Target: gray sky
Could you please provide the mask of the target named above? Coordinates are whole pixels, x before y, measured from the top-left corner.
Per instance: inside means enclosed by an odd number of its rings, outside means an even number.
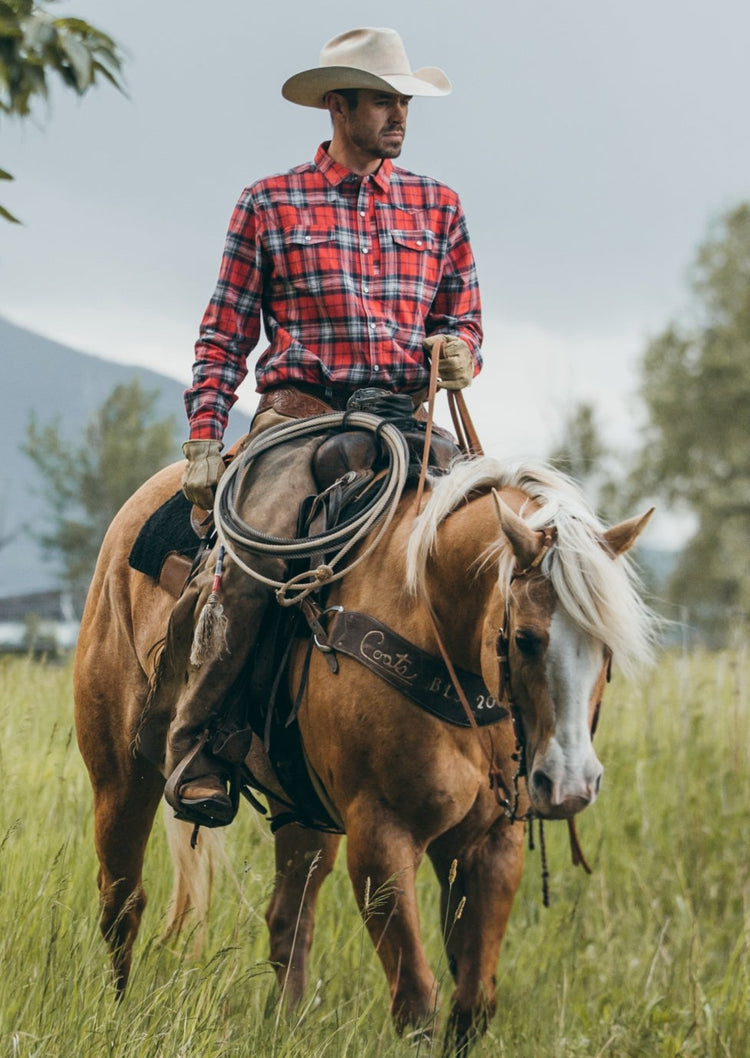
[[[748,134],[750,7],[745,0],[467,0],[351,1],[153,0],[65,0],[59,11],[84,17],[115,37],[127,51],[128,100],[106,86],[80,101],[56,90],[49,113],[33,124],[3,123],[0,164],[18,179],[0,188],[3,203],[25,220],[24,227],[0,227],[0,312],[13,321],[90,353],[149,366],[187,381],[198,323],[214,284],[228,216],[244,184],[308,159],[329,131],[327,114],[288,104],[279,93],[286,76],[317,64],[320,47],[330,36],[358,25],[392,25],[402,33],[412,65],[440,65],[455,83],[450,98],[414,100],[401,164],[444,180],[460,191],[479,264],[486,320],[486,371],[466,396],[486,448],[499,455],[545,455],[567,411],[579,399],[595,399],[610,437],[627,444],[636,428],[635,367],[647,339],[687,306],[686,270],[712,218],[750,194],[750,138]],[[244,402],[253,405],[252,387],[245,387]]]

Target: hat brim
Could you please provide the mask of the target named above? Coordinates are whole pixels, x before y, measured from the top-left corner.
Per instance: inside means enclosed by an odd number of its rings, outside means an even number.
[[[411,96],[443,96],[451,93],[452,85],[445,73],[437,67],[420,68],[410,75],[398,74],[380,76],[347,66],[330,66],[307,70],[290,77],[282,87],[282,94],[285,99],[300,105],[325,109],[325,97],[328,92],[344,89],[367,89]]]

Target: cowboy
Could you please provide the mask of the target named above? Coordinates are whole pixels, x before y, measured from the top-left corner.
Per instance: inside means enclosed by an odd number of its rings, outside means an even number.
[[[412,70],[400,37],[393,29],[361,28],[339,35],[324,45],[318,67],[298,73],[283,84],[282,95],[293,103],[330,111],[333,138],[319,147],[314,161],[255,183],[242,193],[231,219],[217,286],[203,318],[190,387],[185,396],[191,438],[182,446],[187,461],[182,482],[185,495],[199,507],[211,509],[216,485],[225,466],[220,452],[228,415],[263,323],[269,344],[256,363],[256,381],[260,397],[250,435],[290,419],[343,409],[354,390],[372,386],[411,396],[418,407],[429,378],[429,353],[440,335],[438,374],[442,388],[463,389],[480,369],[481,317],[476,270],[459,196],[438,181],[394,166],[403,144],[412,96],[444,96],[452,90],[447,76],[435,66]],[[191,819],[217,825],[231,820],[230,801],[220,763],[195,745],[248,655],[267,599],[254,585],[255,598],[243,597],[242,638],[229,621],[229,649],[220,660],[188,675],[179,693],[167,743],[166,774],[180,766],[171,783],[171,801]],[[294,536],[288,505],[262,499],[253,509],[254,523],[273,535]],[[297,477],[297,503],[305,493],[304,452],[300,451],[299,466],[288,461],[281,470],[287,495],[290,478]],[[207,592],[208,575],[194,582],[194,599],[181,605],[197,615]]]

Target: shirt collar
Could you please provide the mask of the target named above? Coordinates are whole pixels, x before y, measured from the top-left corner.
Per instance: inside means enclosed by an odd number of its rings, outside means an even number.
[[[315,156],[315,165],[331,186],[337,186],[353,175],[351,171],[331,158],[327,150],[331,141],[327,141],[319,146]],[[383,159],[377,171],[370,176],[373,181],[385,194],[389,189],[393,167],[390,159]]]

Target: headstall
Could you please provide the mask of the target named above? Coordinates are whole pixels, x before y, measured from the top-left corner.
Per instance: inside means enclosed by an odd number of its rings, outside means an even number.
[[[530,820],[534,816],[531,811],[518,815],[519,792],[518,781],[526,775],[526,743],[522,715],[512,693],[510,665],[510,614],[512,587],[515,582],[526,578],[539,567],[556,540],[557,532],[553,525],[540,530],[543,537],[540,550],[529,565],[523,568],[515,567],[511,575],[506,594],[503,622],[497,634],[496,649],[499,677],[498,701],[506,701],[512,719],[516,745],[512,758],[518,765],[512,779],[512,790],[502,781],[498,784],[499,770],[495,768],[491,774],[491,780],[498,802],[511,822]],[[500,795],[500,785],[505,791],[505,798]]]

